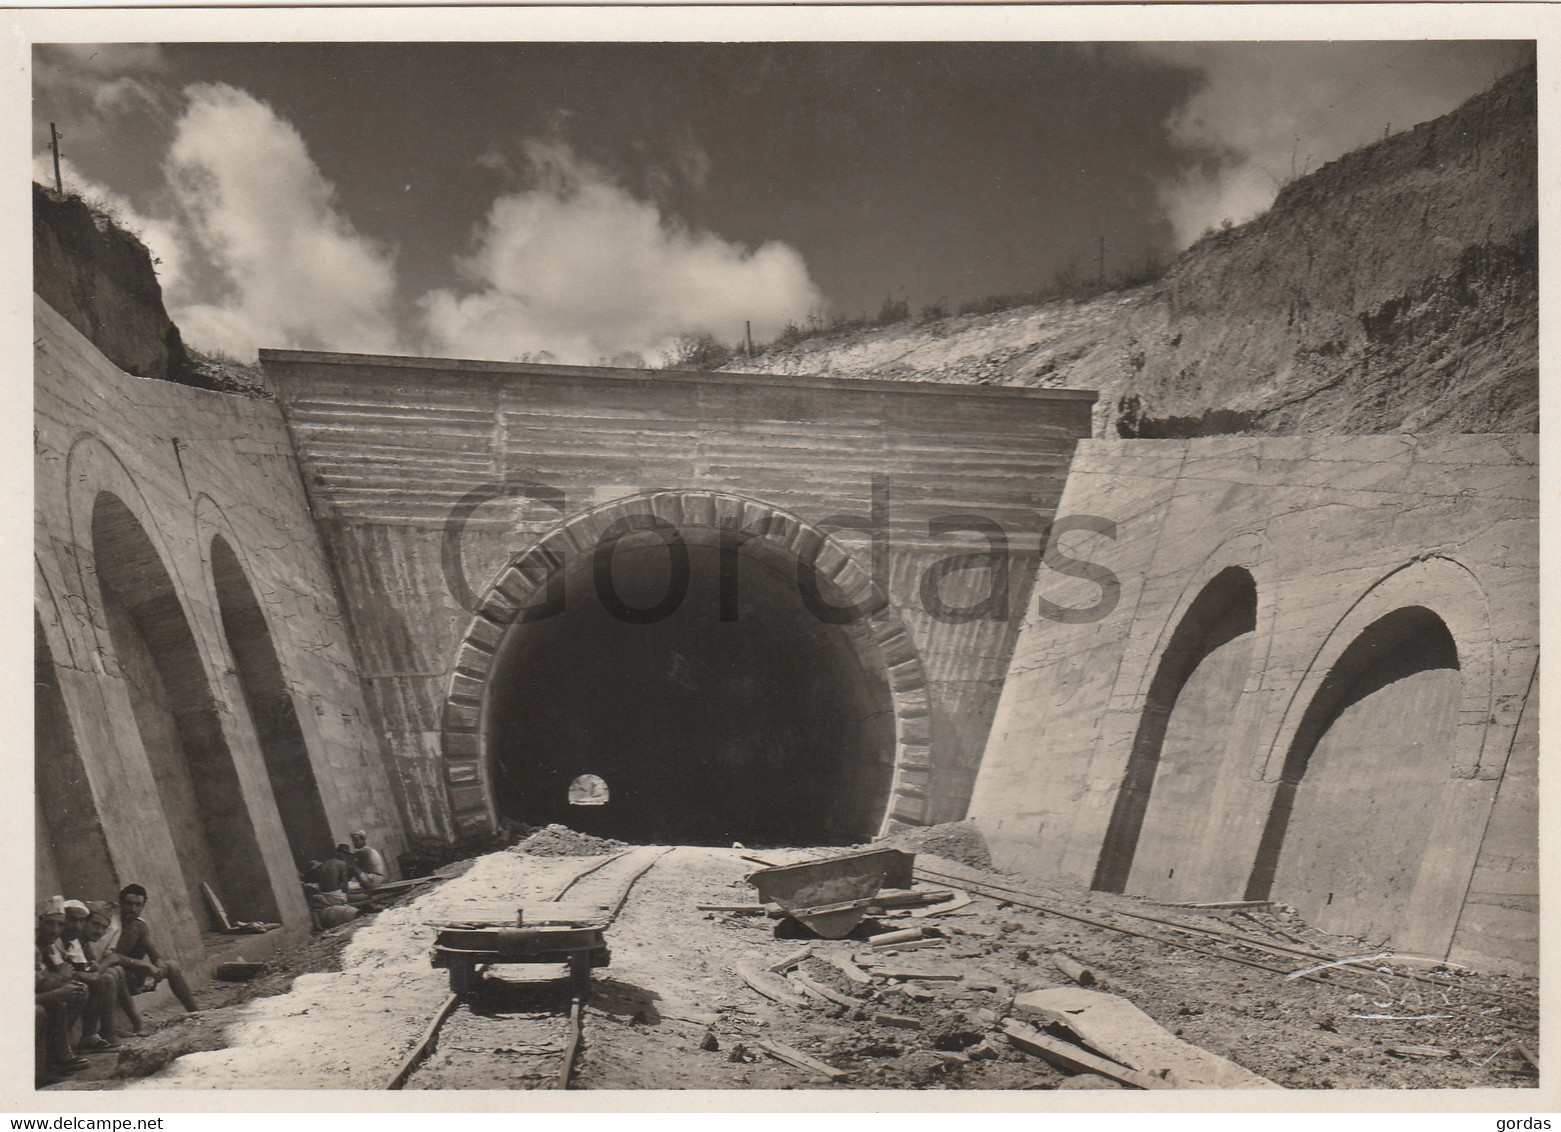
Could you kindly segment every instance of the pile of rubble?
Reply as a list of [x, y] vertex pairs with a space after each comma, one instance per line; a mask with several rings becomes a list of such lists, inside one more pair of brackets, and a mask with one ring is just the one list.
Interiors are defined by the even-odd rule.
[[973, 822], [966, 821], [905, 829], [878, 843], [912, 851], [929, 854], [974, 868], [991, 869], [992, 861], [985, 839]]
[[569, 829], [563, 825], [555, 823], [539, 829], [511, 848], [510, 851], [539, 857], [600, 856], [619, 851], [627, 847], [624, 842], [608, 838], [601, 838]]

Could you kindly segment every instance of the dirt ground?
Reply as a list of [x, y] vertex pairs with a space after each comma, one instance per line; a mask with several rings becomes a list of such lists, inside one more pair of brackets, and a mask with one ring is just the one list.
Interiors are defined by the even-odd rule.
[[[645, 872], [607, 933], [613, 960], [593, 977], [575, 1086], [586, 1089], [785, 1089], [789, 1088], [1014, 1089], [1109, 1087], [1097, 1077], [1073, 1077], [1013, 1047], [1001, 1031], [1017, 993], [1069, 983], [1050, 961], [1059, 949], [1094, 970], [1101, 990], [1124, 997], [1185, 1040], [1292, 1089], [1524, 1087], [1538, 1079], [1518, 1045], [1537, 1055], [1537, 983], [1438, 967], [1434, 976], [1454, 985], [1436, 988], [1358, 969], [1328, 969], [1321, 985], [980, 896], [959, 911], [921, 918], [901, 910], [860, 926], [855, 936], [918, 925], [938, 933], [933, 945], [898, 953], [877, 952], [862, 938], [828, 941], [788, 938], [787, 921], [696, 910], [695, 905], [753, 903], [744, 850], [678, 846]], [[447, 976], [427, 962], [437, 922], [511, 917], [517, 907], [538, 904], [594, 858], [503, 852], [480, 857], [469, 871], [400, 906], [313, 940], [300, 958], [341, 969], [301, 975], [284, 992], [169, 1021], [163, 1041], [194, 1027], [212, 1047], [185, 1055], [131, 1088], [383, 1088], [448, 994]], [[439, 1049], [409, 1081], [407, 1088], [551, 1088], [566, 1035], [556, 988], [513, 985], [551, 969], [495, 970], [494, 993], [460, 1006], [442, 1030]], [[1283, 910], [1209, 913], [1016, 878], [978, 867], [980, 847], [944, 834], [938, 845], [961, 860], [920, 853], [916, 867], [965, 880], [1024, 889], [1049, 907], [1218, 951], [1228, 944], [1164, 925], [1121, 918], [1124, 910], [1342, 956], [1374, 954], [1366, 943], [1325, 938]], [[771, 984], [792, 1000], [775, 1003], [748, 986], [736, 967], [767, 968], [807, 942], [814, 953], [797, 968], [808, 979], [858, 1004], [848, 1007], [816, 997], [796, 979]], [[762, 1046], [781, 1042], [842, 1072], [837, 1081], [775, 1060]], [[1311, 966], [1304, 958], [1250, 949], [1229, 952], [1290, 971]], [[851, 981], [830, 958], [851, 957], [872, 977], [869, 986]], [[786, 864], [827, 850], [765, 851], [765, 860]], [[105, 1080], [77, 1086], [113, 1088], [125, 1083]], [[917, 887], [956, 888], [956, 880]]]

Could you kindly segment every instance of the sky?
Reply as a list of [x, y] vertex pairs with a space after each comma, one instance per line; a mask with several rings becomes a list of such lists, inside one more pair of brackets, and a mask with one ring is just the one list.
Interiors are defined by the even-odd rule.
[[1208, 228], [1261, 214], [1283, 183], [1359, 146], [1443, 114], [1533, 56], [1529, 46], [1505, 41], [1377, 43], [1118, 43], [382, 44], [298, 43], [38, 45], [33, 54], [33, 177], [51, 185], [50, 122], [58, 126], [64, 187], [109, 206], [154, 254], [168, 310], [191, 346], [252, 361], [259, 347], [601, 364], [663, 363], [685, 335], [770, 341], [789, 323], [877, 313], [887, 299], [921, 308], [1040, 288], [1067, 271], [1089, 276], [1121, 273], [1173, 258]]

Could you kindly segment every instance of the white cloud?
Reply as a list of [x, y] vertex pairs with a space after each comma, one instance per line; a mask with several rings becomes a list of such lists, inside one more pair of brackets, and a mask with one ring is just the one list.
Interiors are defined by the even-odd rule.
[[40, 45], [39, 52], [41, 62], [57, 61], [80, 73], [120, 76], [127, 72], [161, 72], [167, 68], [161, 45], [149, 43], [127, 43], [65, 44]]
[[[562, 361], [589, 363], [631, 352], [653, 357], [668, 350], [680, 334], [705, 332], [735, 342], [750, 319], [755, 337], [769, 338], [822, 302], [800, 254], [774, 240], [751, 250], [710, 233], [691, 230], [650, 202], [638, 199], [560, 144], [532, 142], [526, 146], [533, 186], [497, 198], [477, 236], [477, 250], [457, 265], [468, 290], [434, 289], [421, 299], [434, 352], [506, 360], [547, 352]], [[703, 175], [699, 161], [692, 159], [691, 175]]]
[[380, 352], [392, 349], [397, 341], [389, 309], [396, 285], [392, 253], [356, 231], [336, 207], [334, 188], [323, 178], [296, 129], [247, 93], [222, 84], [200, 84], [186, 88], [187, 108], [177, 124], [165, 168], [191, 246], [218, 278], [218, 301], [206, 279], [198, 295], [194, 286], [169, 288], [168, 305], [185, 338], [194, 345], [251, 357], [259, 346]]
[[1182, 175], [1160, 186], [1160, 196], [1181, 247], [1225, 219], [1240, 223], [1266, 210], [1285, 182], [1366, 143], [1446, 113], [1524, 60], [1523, 48], [1503, 42], [1448, 43], [1419, 41], [1390, 44], [1373, 43], [1155, 44], [1140, 47], [1150, 57], [1201, 72], [1203, 83], [1166, 122], [1169, 137], [1192, 158]]
[[148, 44], [40, 44], [35, 53], [33, 71], [35, 98], [33, 128], [34, 149], [46, 149], [50, 141], [49, 122], [59, 124], [65, 152], [92, 154], [111, 148], [128, 115], [145, 115], [165, 126], [176, 100], [163, 78], [167, 66], [159, 46]]

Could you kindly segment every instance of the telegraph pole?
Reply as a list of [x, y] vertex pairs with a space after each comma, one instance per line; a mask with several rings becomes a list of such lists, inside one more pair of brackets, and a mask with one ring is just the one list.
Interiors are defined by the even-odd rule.
[[1098, 282], [1104, 283], [1104, 266], [1106, 240], [1104, 236], [1098, 238]]
[[55, 123], [50, 122], [51, 134], [51, 144], [57, 193], [63, 196], [63, 189], [61, 177], [58, 138]]

